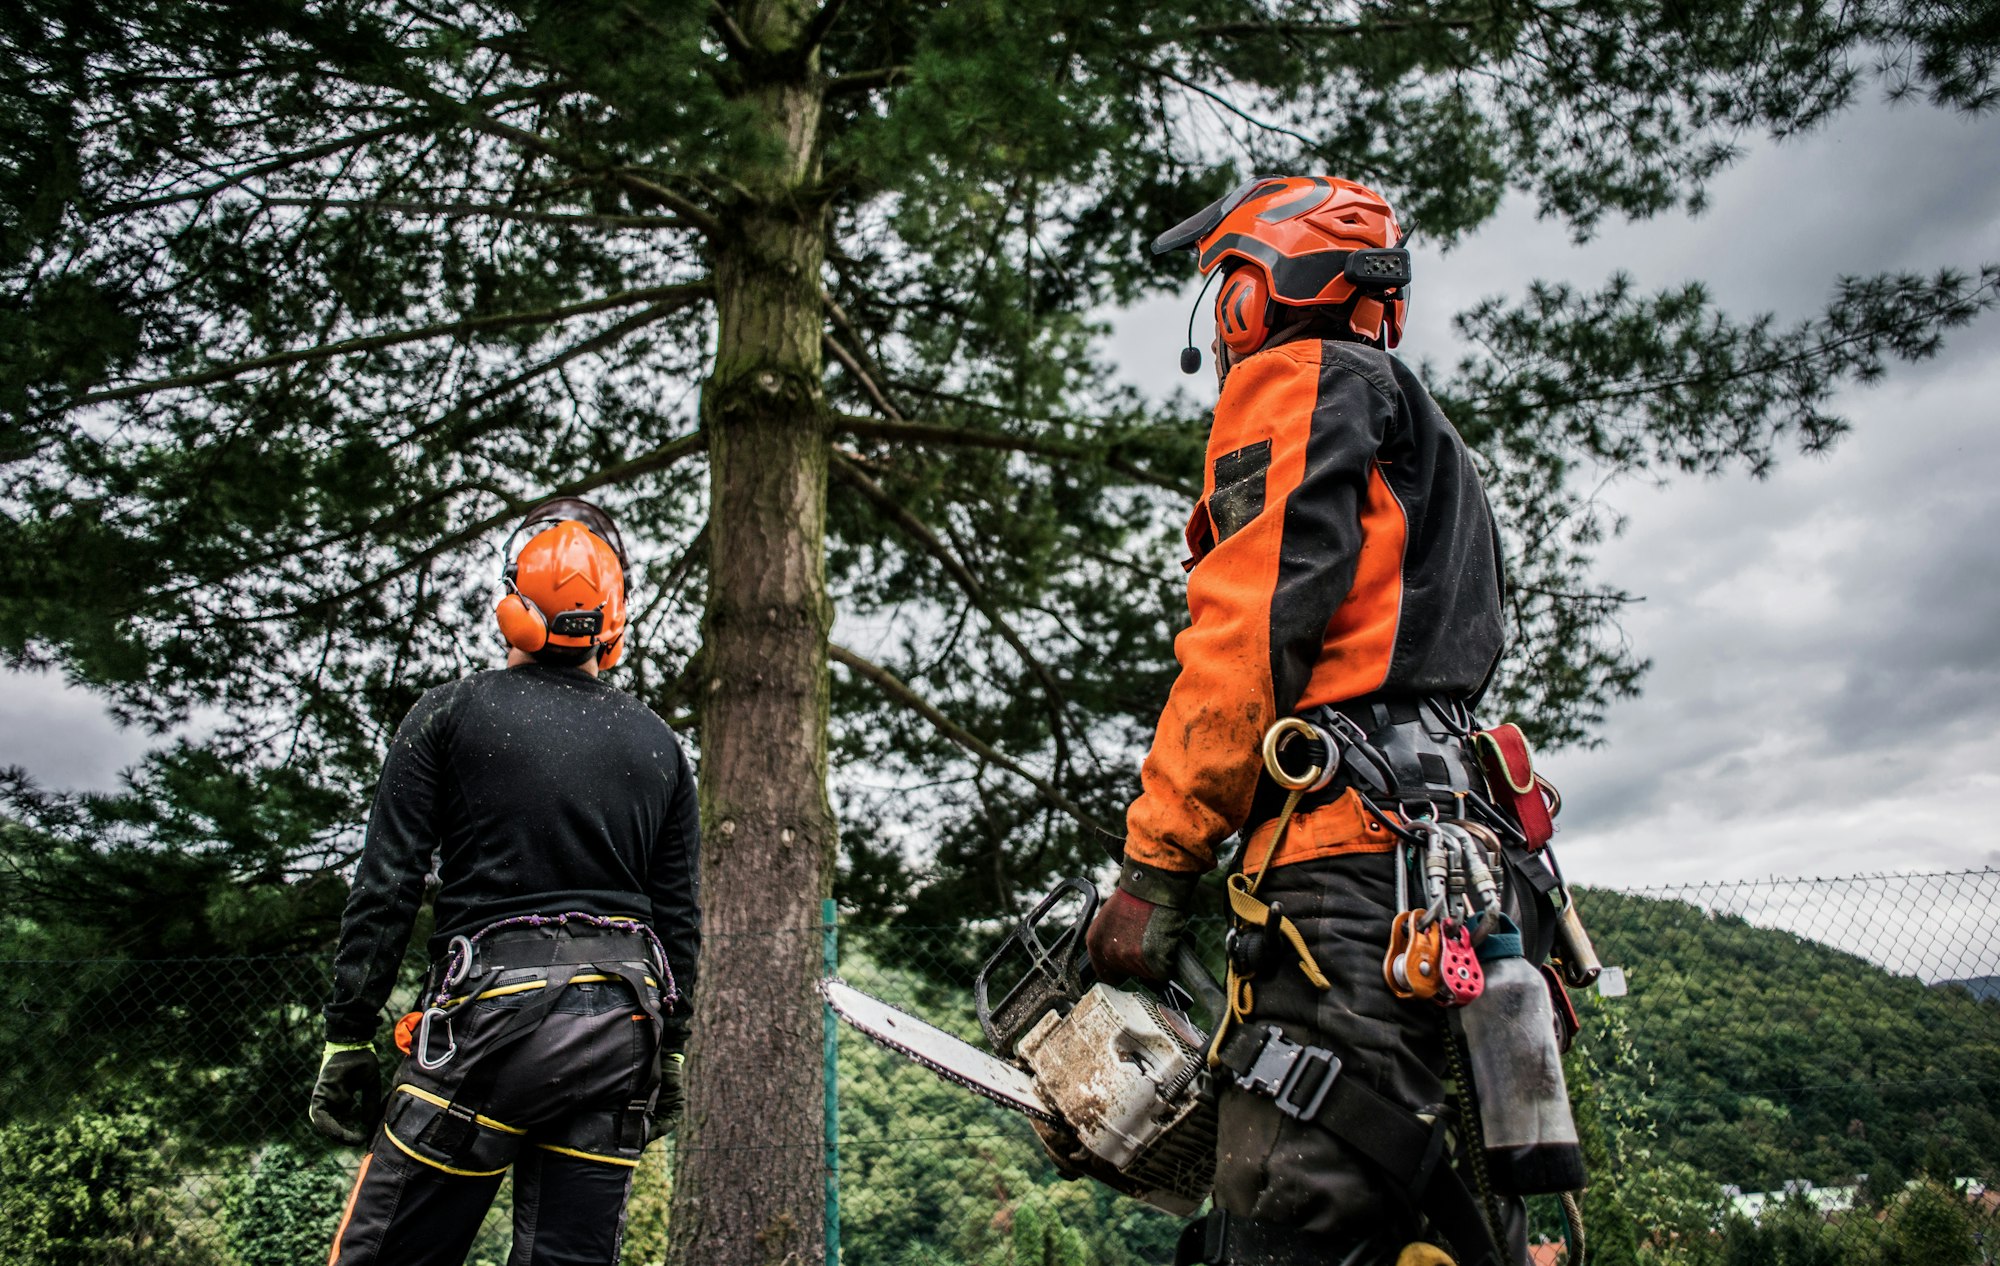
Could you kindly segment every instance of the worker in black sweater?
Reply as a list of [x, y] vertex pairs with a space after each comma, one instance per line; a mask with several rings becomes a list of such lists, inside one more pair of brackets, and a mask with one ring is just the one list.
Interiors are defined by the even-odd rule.
[[[682, 1101], [680, 1074], [700, 945], [699, 847], [694, 775], [673, 731], [643, 703], [597, 679], [625, 649], [624, 552], [614, 523], [597, 507], [570, 497], [538, 506], [509, 543], [498, 622], [511, 648], [507, 664], [427, 691], [400, 725], [385, 763], [342, 929], [311, 1120], [326, 1135], [355, 1144], [373, 1137], [336, 1232], [330, 1266], [462, 1264], [504, 1172], [514, 1168], [514, 1264], [616, 1262], [631, 1179], [643, 1146], [671, 1126]], [[436, 855], [438, 884], [429, 971], [396, 1037], [405, 1056], [384, 1106], [374, 1041]]]

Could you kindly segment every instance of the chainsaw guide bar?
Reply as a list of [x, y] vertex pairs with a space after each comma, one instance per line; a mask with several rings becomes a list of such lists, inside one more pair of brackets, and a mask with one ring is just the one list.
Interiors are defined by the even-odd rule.
[[821, 982], [818, 990], [836, 1015], [877, 1044], [912, 1060], [941, 1078], [1010, 1109], [1052, 1125], [1061, 1125], [1060, 1117], [1048, 1107], [1028, 1073], [994, 1055], [847, 985], [841, 980], [829, 977]]

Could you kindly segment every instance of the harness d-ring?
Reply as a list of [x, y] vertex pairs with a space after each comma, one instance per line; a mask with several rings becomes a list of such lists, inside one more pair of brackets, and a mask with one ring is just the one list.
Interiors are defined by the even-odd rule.
[[[1338, 766], [1336, 741], [1318, 727], [1300, 717], [1285, 717], [1274, 723], [1265, 733], [1261, 749], [1266, 771], [1278, 786], [1288, 791], [1308, 791], [1320, 789], [1330, 781], [1332, 771]], [[1293, 737], [1319, 744], [1326, 755], [1325, 763], [1310, 765], [1303, 774], [1292, 774], [1284, 768], [1280, 759], [1280, 752]]]

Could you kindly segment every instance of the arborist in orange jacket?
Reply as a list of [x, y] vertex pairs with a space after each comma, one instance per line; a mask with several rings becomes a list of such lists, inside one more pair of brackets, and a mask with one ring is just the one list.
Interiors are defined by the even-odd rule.
[[[1243, 836], [1235, 870], [1261, 869], [1260, 899], [1290, 919], [1330, 983], [1322, 989], [1295, 969], [1263, 972], [1241, 1033], [1277, 1026], [1290, 1041], [1340, 1050], [1346, 1069], [1387, 1099], [1417, 1112], [1444, 1101], [1441, 1009], [1407, 1005], [1383, 986], [1382, 959], [1397, 901], [1394, 824], [1363, 806], [1361, 780], [1345, 776], [1298, 798], [1276, 853], [1266, 858], [1285, 796], [1266, 773], [1259, 746], [1279, 718], [1314, 715], [1370, 739], [1395, 805], [1448, 801], [1481, 777], [1466, 742], [1466, 705], [1481, 693], [1503, 649], [1502, 560], [1494, 519], [1467, 448], [1413, 372], [1389, 353], [1403, 330], [1410, 262], [1394, 212], [1375, 191], [1342, 179], [1256, 179], [1154, 242], [1155, 252], [1195, 248], [1202, 273], [1223, 276], [1214, 309], [1220, 398], [1206, 449], [1203, 492], [1187, 527], [1190, 625], [1174, 642], [1179, 668], [1130, 810], [1119, 885], [1089, 930], [1089, 949], [1101, 978], [1167, 978], [1194, 888], [1230, 835]], [[1183, 1261], [1216, 1262], [1389, 1262], [1418, 1229], [1409, 1197], [1337, 1136], [1222, 1078], [1215, 1218], [1193, 1230]], [[1455, 1244], [1466, 1263], [1489, 1256]]]

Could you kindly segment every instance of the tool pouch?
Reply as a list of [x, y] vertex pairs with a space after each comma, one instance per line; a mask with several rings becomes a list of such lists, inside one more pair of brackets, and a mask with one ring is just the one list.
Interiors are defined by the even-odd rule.
[[1474, 743], [1493, 798], [1510, 811], [1525, 836], [1530, 852], [1539, 850], [1551, 840], [1554, 828], [1543, 780], [1534, 772], [1531, 751], [1518, 726], [1507, 723], [1474, 734]]

